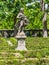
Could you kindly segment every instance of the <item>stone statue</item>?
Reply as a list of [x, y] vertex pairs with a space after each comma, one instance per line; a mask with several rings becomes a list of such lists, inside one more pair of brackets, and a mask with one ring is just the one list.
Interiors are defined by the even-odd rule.
[[4, 37], [7, 38], [8, 36], [8, 34], [5, 30], [4, 32]]
[[24, 16], [23, 10], [25, 9], [21, 8], [20, 11], [17, 16], [18, 22], [19, 23], [15, 26], [18, 28], [18, 35], [17, 33], [16, 37], [18, 41], [18, 45], [16, 49], [17, 50], [27, 50], [26, 45], [25, 47], [25, 42], [26, 36], [23, 30], [24, 30], [24, 28], [28, 23], [29, 22], [25, 15]]
[[20, 11], [17, 16], [18, 22], [18, 33], [19, 35], [22, 31], [23, 33], [24, 28], [28, 23], [29, 22], [27, 18], [24, 14], [23, 11], [25, 9], [21, 8]]

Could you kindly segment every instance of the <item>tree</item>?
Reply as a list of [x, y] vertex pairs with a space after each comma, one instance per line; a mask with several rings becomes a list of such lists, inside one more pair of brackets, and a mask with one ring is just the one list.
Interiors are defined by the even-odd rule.
[[42, 17], [43, 29], [43, 37], [47, 37], [48, 36], [47, 31], [47, 12], [45, 8], [45, 5], [44, 0], [41, 0], [41, 11], [44, 12], [43, 19]]
[[[22, 4], [20, 0], [1, 0], [0, 3], [0, 23], [2, 23], [1, 29], [3, 27], [4, 29], [7, 28], [5, 29], [10, 29], [14, 28], [14, 26], [16, 23], [16, 17], [19, 11], [22, 6]], [[11, 23], [11, 24], [10, 25], [10, 23]], [[4, 24], [5, 25], [3, 25], [3, 24]]]
[[29, 18], [29, 22], [30, 21], [28, 26], [25, 28], [30, 29], [41, 29], [42, 27], [42, 20], [43, 12], [40, 11], [40, 3], [36, 2], [35, 3], [29, 6], [24, 9], [25, 11], [25, 15]]

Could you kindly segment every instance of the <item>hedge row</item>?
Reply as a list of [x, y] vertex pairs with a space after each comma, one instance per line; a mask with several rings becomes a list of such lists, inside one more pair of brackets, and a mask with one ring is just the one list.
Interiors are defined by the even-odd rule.
[[[46, 48], [48, 48], [49, 50], [49, 36], [48, 38], [44, 38], [40, 37], [42, 38], [34, 37], [27, 37], [26, 40], [26, 46], [28, 50], [36, 50], [41, 49], [39, 50]], [[6, 47], [9, 49], [14, 50], [17, 46], [17, 40], [14, 38], [0, 38], [0, 50], [3, 46], [6, 50], [5, 46]], [[10, 46], [7, 42], [9, 39], [10, 41], [13, 45], [14, 46]]]
[[49, 58], [49, 50], [45, 49], [47, 50], [37, 50], [25, 51], [14, 51], [16, 50], [10, 51], [0, 51], [0, 58], [6, 58], [4, 57], [8, 58], [6, 57], [11, 58], [19, 58], [17, 59], [26, 58], [40, 58], [38, 59], [42, 58], [46, 57], [44, 58]]
[[0, 61], [0, 65], [49, 65], [49, 59], [25, 59], [21, 60], [20, 58], [20, 60], [18, 59], [16, 60], [2, 60]]

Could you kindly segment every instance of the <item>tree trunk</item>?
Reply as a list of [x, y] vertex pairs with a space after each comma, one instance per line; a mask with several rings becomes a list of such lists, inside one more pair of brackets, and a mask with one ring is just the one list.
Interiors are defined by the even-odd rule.
[[43, 0], [40, 1], [41, 7], [41, 11], [43, 11], [44, 13], [45, 7], [44, 8], [45, 4], [44, 4]]
[[46, 38], [47, 38], [48, 34], [47, 33], [47, 13], [45, 12], [43, 19], [43, 37]]
[[43, 28], [43, 37], [46, 38], [47, 38], [48, 34], [47, 33], [47, 12], [45, 10], [45, 4], [43, 0], [41, 0], [41, 11], [44, 12], [43, 19], [42, 18]]

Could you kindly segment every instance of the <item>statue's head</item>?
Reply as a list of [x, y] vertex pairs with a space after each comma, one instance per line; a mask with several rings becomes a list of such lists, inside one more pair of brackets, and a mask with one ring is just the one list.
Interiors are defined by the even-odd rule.
[[21, 12], [23, 13], [24, 9], [25, 8], [21, 8], [20, 11]]

